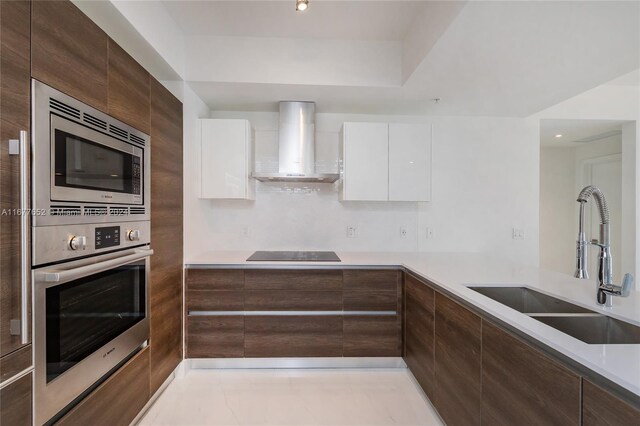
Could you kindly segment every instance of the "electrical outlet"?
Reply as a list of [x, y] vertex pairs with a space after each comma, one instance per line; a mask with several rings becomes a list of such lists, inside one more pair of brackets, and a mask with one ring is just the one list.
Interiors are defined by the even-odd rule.
[[249, 237], [250, 235], [250, 230], [248, 226], [243, 226], [242, 229], [242, 235], [245, 237]]
[[347, 226], [347, 238], [356, 238], [357, 234], [357, 227], [355, 226]]
[[512, 239], [517, 240], [524, 240], [525, 238], [525, 233], [524, 229], [520, 228], [514, 228], [516, 227], [512, 228]]
[[406, 227], [402, 226], [400, 228], [400, 238], [405, 239], [406, 239], [408, 235], [408, 231]]
[[426, 230], [426, 239], [432, 239], [433, 237], [433, 228], [429, 227], [427, 227]]

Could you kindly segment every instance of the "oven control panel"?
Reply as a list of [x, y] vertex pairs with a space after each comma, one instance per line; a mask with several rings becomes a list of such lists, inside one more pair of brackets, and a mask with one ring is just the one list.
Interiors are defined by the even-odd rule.
[[34, 227], [32, 229], [33, 242], [32, 265], [35, 266], [68, 260], [79, 257], [84, 257], [124, 249], [146, 245], [150, 244], [150, 221], [136, 221], [134, 222], [122, 222], [115, 224], [86, 224]]
[[120, 226], [110, 226], [108, 227], [99, 227], [95, 228], [95, 248], [99, 249], [120, 246]]

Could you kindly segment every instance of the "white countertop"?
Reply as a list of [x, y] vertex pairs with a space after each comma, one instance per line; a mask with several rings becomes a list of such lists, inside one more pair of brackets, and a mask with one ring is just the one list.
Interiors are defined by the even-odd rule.
[[480, 254], [392, 252], [336, 252], [343, 262], [245, 262], [252, 252], [246, 251], [213, 251], [184, 262], [189, 267], [223, 266], [268, 267], [330, 267], [369, 266], [373, 267], [390, 266], [400, 266], [438, 285], [490, 314], [634, 393], [640, 396], [640, 345], [594, 345], [585, 343], [467, 288], [468, 285], [525, 286], [610, 316], [640, 325], [640, 291], [633, 291], [628, 298], [614, 297], [612, 308], [603, 308], [595, 303], [596, 285], [594, 280], [580, 280], [567, 275], [531, 267], [516, 265]]

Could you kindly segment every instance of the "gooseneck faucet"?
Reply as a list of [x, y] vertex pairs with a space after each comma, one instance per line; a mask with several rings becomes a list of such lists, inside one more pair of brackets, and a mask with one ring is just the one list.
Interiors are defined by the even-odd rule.
[[[618, 286], [613, 284], [612, 269], [612, 260], [610, 248], [610, 233], [609, 212], [605, 196], [596, 186], [588, 185], [579, 194], [577, 200], [580, 204], [578, 239], [576, 245], [576, 271], [574, 275], [576, 278], [589, 279], [587, 262], [588, 254], [588, 243], [597, 246], [601, 249], [598, 260], [597, 295], [597, 303], [604, 306], [612, 306], [612, 296], [628, 297], [633, 283], [633, 275], [625, 274], [622, 285]], [[600, 216], [600, 238], [587, 242], [584, 226], [585, 216], [585, 207], [592, 195], [596, 202]]]

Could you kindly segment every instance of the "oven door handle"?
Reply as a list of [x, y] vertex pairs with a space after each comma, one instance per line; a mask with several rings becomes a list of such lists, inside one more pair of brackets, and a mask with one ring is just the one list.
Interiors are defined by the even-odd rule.
[[39, 271], [34, 274], [36, 282], [43, 282], [47, 283], [71, 281], [121, 266], [143, 259], [153, 254], [153, 249], [138, 249], [133, 253], [128, 255], [107, 260], [101, 262], [83, 266], [67, 270], [47, 270]]

